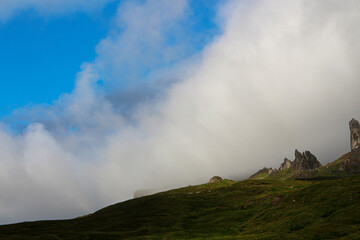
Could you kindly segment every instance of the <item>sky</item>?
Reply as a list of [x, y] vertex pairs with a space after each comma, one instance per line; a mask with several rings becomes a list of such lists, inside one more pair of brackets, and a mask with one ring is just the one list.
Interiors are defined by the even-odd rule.
[[292, 159], [296, 148], [301, 151], [310, 150], [324, 164], [334, 160], [350, 150], [348, 123], [352, 117], [360, 119], [359, 95], [360, 83], [360, 28], [360, 5], [359, 1], [321, 0], [317, 1], [305, 0], [252, 0], [197, 1], [193, 0], [143, 0], [139, 1], [61, 0], [1, 0], [0, 5], [0, 192], [0, 224], [31, 220], [71, 218], [89, 213], [108, 205], [131, 198], [137, 189], [161, 189], [205, 183], [214, 175], [235, 179], [244, 179], [262, 167], [278, 167], [285, 157]]
[[[96, 46], [109, 32], [114, 25], [114, 16], [121, 1], [103, 1], [108, 4], [94, 4], [102, 8], [96, 10], [92, 9], [86, 10], [81, 8], [86, 4], [76, 0], [71, 4], [80, 3], [75, 9], [66, 1], [55, 1], [54, 6], [48, 6], [46, 1], [34, 1], [33, 5], [27, 5], [21, 2], [12, 5], [14, 1], [2, 1], [3, 8], [0, 13], [0, 37], [1, 41], [0, 50], [0, 62], [3, 82], [0, 91], [0, 117], [9, 116], [14, 109], [33, 104], [52, 104], [63, 92], [70, 93], [74, 87], [76, 73], [80, 71], [81, 63], [90, 62], [96, 58]], [[205, 4], [200, 1], [193, 1], [190, 16], [187, 20], [187, 27], [198, 34], [192, 34], [191, 45], [186, 50], [186, 57], [200, 50], [216, 33], [216, 26], [213, 22], [215, 0]], [[150, 69], [144, 69], [147, 73]], [[190, 35], [190, 31], [186, 34]]]

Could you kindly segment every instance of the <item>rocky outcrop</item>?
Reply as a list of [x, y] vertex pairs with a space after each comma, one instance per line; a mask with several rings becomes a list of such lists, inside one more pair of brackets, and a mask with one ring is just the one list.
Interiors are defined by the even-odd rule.
[[279, 171], [282, 171], [291, 167], [293, 167], [295, 171], [296, 170], [308, 170], [315, 169], [322, 166], [321, 165], [321, 164], [317, 159], [310, 151], [305, 151], [304, 153], [300, 153], [296, 148], [295, 153], [295, 159], [293, 162], [286, 158], [285, 158], [283, 163], [279, 166]]
[[295, 149], [295, 161], [290, 161], [289, 159], [285, 158], [282, 164], [280, 165], [279, 170], [266, 168], [261, 169], [250, 177], [250, 179], [308, 179], [312, 178], [325, 179], [325, 178], [330, 179], [349, 176], [360, 173], [360, 122], [353, 118], [349, 123], [350, 133], [350, 141], [351, 151], [335, 161], [322, 166], [315, 156], [310, 151], [306, 151], [302, 153]]
[[355, 150], [360, 149], [360, 126], [359, 122], [355, 119], [354, 118], [349, 122], [350, 132], [350, 139], [351, 151]]
[[287, 169], [291, 167], [292, 163], [289, 159], [285, 158], [283, 163], [280, 165], [279, 170], [280, 171]]
[[208, 183], [214, 183], [221, 182], [223, 179], [222, 178], [218, 176], [213, 176], [215, 177], [212, 177]]
[[315, 169], [322, 166], [320, 162], [317, 159], [310, 151], [305, 151], [304, 153], [300, 153], [296, 148], [295, 153], [295, 159], [291, 165], [295, 170], [308, 170]]

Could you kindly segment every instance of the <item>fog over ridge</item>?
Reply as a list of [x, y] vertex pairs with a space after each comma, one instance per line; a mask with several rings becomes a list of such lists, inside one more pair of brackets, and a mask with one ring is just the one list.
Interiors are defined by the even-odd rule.
[[[295, 147], [302, 151], [309, 150], [323, 163], [332, 161], [349, 150], [349, 133], [347, 123], [352, 117], [360, 118], [360, 67], [360, 30], [357, 26], [360, 22], [360, 5], [358, 1], [323, 0], [265, 1], [229, 1], [219, 9], [219, 22], [223, 32], [195, 58], [180, 62], [175, 66], [155, 70], [160, 78], [176, 79], [165, 87], [158, 98], [146, 99], [137, 105], [130, 118], [117, 109], [116, 98], [111, 98], [98, 81], [105, 79], [104, 86], [122, 84], [123, 79], [118, 79], [119, 69], [131, 69], [133, 65], [136, 71], [144, 71], [133, 64], [124, 65], [124, 59], [135, 62], [143, 57], [149, 67], [158, 67], [156, 59], [177, 60], [177, 55], [186, 45], [167, 45], [164, 34], [170, 30], [168, 24], [177, 28], [189, 8], [188, 2], [184, 0], [178, 1], [174, 7], [170, 1], [148, 0], [141, 4], [120, 5], [117, 17], [121, 23], [115, 27], [127, 25], [127, 31], [111, 33], [97, 48], [98, 58], [91, 63], [85, 63], [77, 77], [76, 87], [71, 94], [63, 95], [52, 105], [30, 110], [32, 123], [20, 134], [11, 134], [5, 123], [0, 125], [0, 203], [0, 223], [47, 218], [67, 218], [90, 212], [108, 204], [131, 198], [134, 191], [138, 189], [178, 186], [203, 183], [214, 175], [236, 178], [246, 177], [261, 167], [278, 167], [285, 156], [292, 160]], [[143, 33], [150, 43], [134, 55], [121, 50], [127, 46], [132, 51], [144, 42], [138, 38]], [[122, 10], [140, 12], [150, 25], [146, 26], [130, 14], [124, 17]], [[153, 81], [154, 88], [164, 83]], [[130, 70], [126, 77], [134, 76]]]

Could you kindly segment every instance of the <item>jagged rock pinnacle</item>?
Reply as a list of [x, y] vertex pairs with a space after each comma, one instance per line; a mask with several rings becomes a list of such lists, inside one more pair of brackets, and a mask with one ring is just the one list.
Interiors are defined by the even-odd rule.
[[322, 166], [320, 162], [317, 159], [310, 151], [305, 151], [305, 152], [301, 154], [298, 150], [295, 150], [295, 159], [291, 165], [296, 170], [305, 170], [314, 169]]
[[303, 157], [302, 156], [302, 155], [296, 148], [295, 153], [295, 160]]

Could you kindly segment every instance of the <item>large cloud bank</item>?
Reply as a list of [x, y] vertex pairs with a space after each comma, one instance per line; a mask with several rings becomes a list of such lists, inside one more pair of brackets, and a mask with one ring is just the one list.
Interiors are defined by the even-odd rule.
[[[163, 39], [163, 33], [170, 30], [168, 24], [176, 28], [189, 7], [186, 1], [177, 1], [176, 7], [169, 1], [148, 0], [144, 3], [121, 5], [118, 16], [120, 26], [128, 26], [126, 31], [113, 32], [98, 45], [98, 57], [93, 63], [83, 64], [83, 71], [78, 75], [76, 88], [72, 94], [63, 96], [52, 106], [41, 109], [41, 117], [46, 116], [47, 121], [30, 124], [22, 134], [14, 135], [4, 124], [0, 133], [0, 210], [2, 223], [30, 219], [73, 217], [130, 197], [135, 189], [152, 188], [202, 183], [214, 175], [237, 178], [245, 177], [260, 167], [279, 165], [283, 157], [292, 157], [295, 148], [310, 150], [324, 163], [335, 159], [349, 150], [348, 121], [353, 117], [360, 117], [360, 67], [360, 28], [360, 3], [356, 1], [325, 0], [265, 1], [230, 1], [219, 10], [219, 22], [223, 33], [204, 49], [200, 57], [181, 62], [170, 68], [154, 69], [154, 77], [171, 79], [171, 84], [164, 84], [167, 90], [158, 97], [147, 99], [136, 105], [130, 116], [124, 116], [116, 106], [120, 106], [119, 98], [109, 97], [106, 87], [121, 85], [126, 80], [116, 78], [120, 67], [130, 72], [124, 75], [129, 78], [132, 67], [139, 72], [136, 61], [146, 57], [144, 63], [156, 68], [158, 58], [176, 59], [177, 46], [169, 46]], [[143, 15], [145, 19], [140, 20], [125, 14], [121, 9]], [[137, 54], [133, 55], [121, 47], [125, 45]], [[145, 48], [136, 48], [144, 46], [143, 39], [149, 39]], [[98, 84], [99, 79], [108, 79], [102, 84]], [[155, 80], [152, 85], [163, 84]], [[144, 23], [149, 23], [148, 28], [144, 29]], [[130, 66], [124, 59], [129, 58]]]

